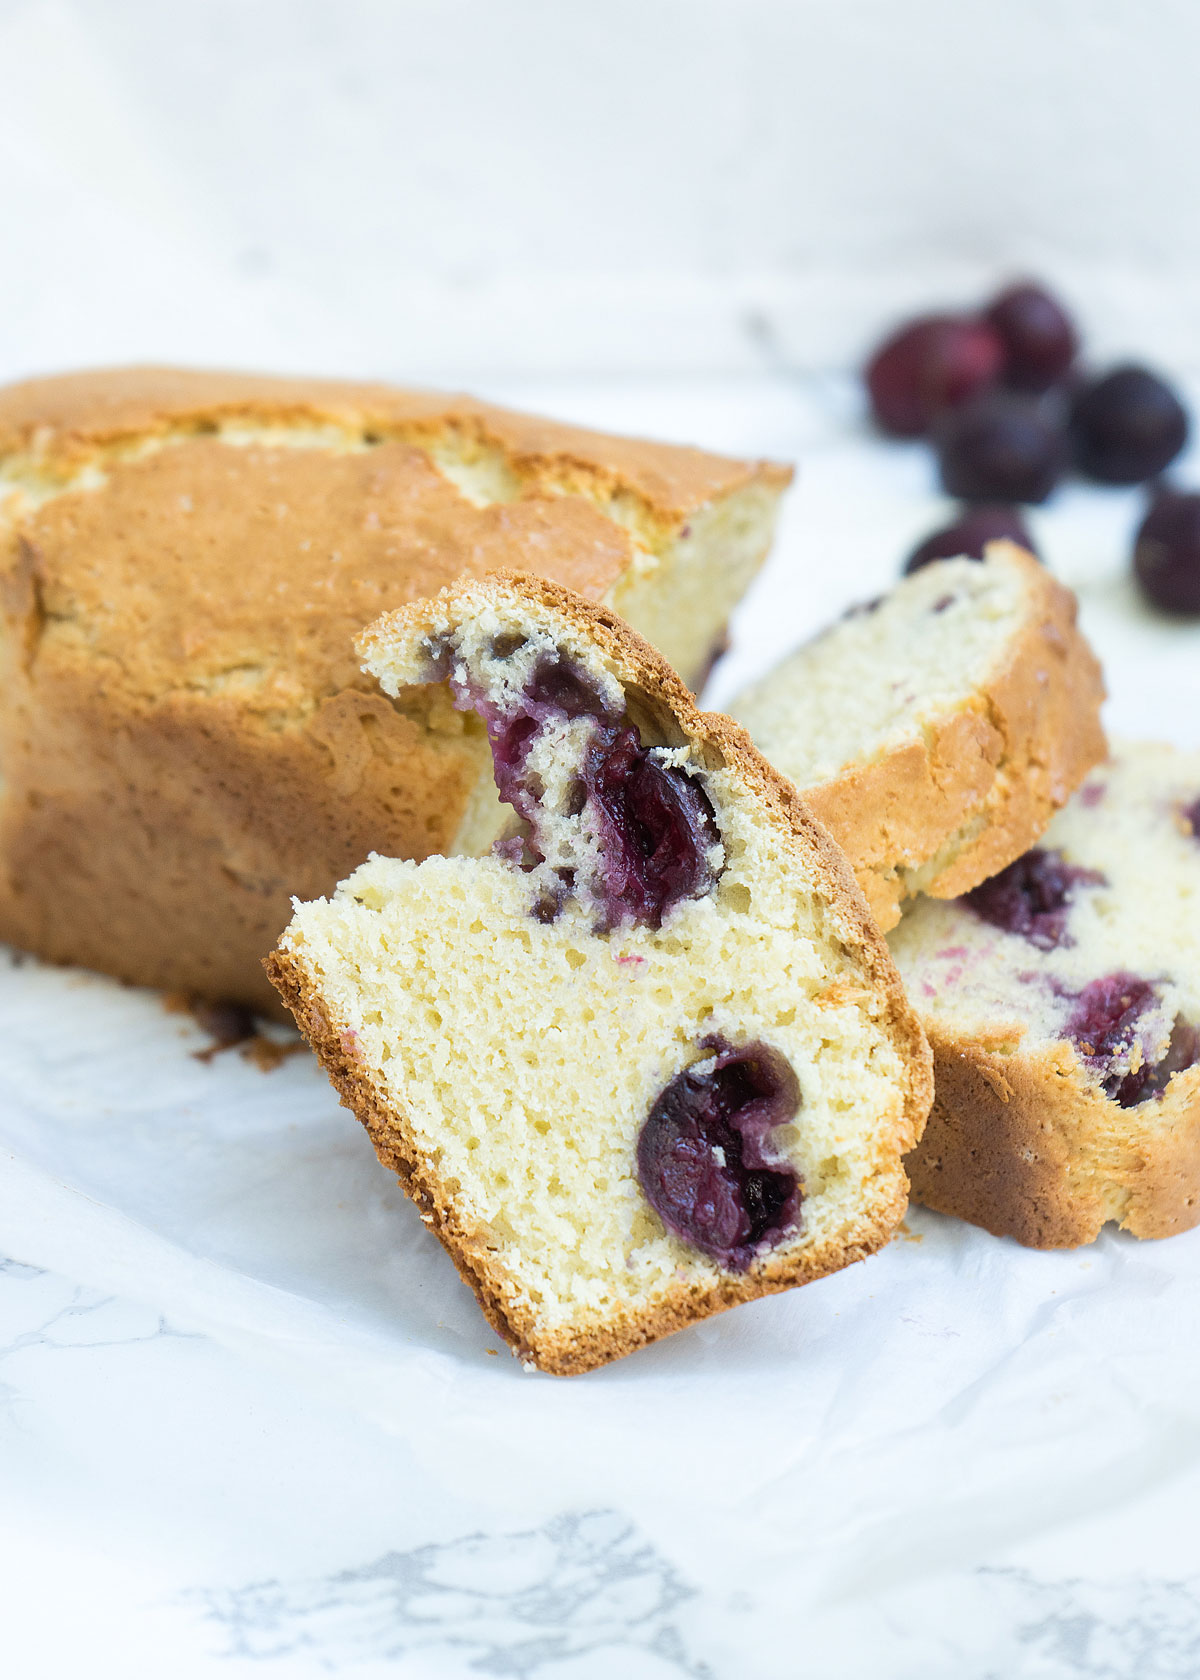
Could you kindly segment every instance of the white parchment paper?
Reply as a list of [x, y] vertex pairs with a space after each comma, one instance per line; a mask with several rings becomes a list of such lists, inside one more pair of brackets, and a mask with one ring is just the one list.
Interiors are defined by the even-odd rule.
[[[15, 957], [0, 961], [0, 1252], [134, 1302], [236, 1350], [283, 1392], [301, 1392], [390, 1440], [408, 1467], [412, 1499], [395, 1510], [396, 1540], [412, 1548], [472, 1532], [561, 1534], [562, 1513], [600, 1513], [629, 1524], [690, 1588], [689, 1646], [639, 1645], [646, 1675], [879, 1675], [879, 1640], [904, 1635], [894, 1673], [1120, 1673], [1118, 1668], [970, 1667], [963, 1652], [999, 1652], [1017, 1624], [1037, 1627], [1039, 1581], [1091, 1583], [1109, 1605], [1135, 1585], [1200, 1577], [1200, 1533], [1193, 1518], [1200, 1452], [1200, 1232], [1146, 1245], [1112, 1232], [1082, 1252], [1039, 1254], [917, 1209], [886, 1253], [815, 1286], [734, 1311], [583, 1379], [529, 1376], [494, 1339], [464, 1286], [306, 1054], [265, 1073], [232, 1050], [202, 1063], [200, 1030], [152, 995]], [[735, 649], [713, 688], [717, 699], [847, 601], [876, 592], [895, 572], [898, 554], [935, 516], [922, 454], [872, 444], [854, 426], [845, 389], [768, 388], [759, 393], [604, 390], [499, 392], [593, 420], [807, 459], [776, 555], [740, 619]], [[1198, 743], [1200, 629], [1160, 625], [1138, 607], [1121, 571], [1131, 499], [1070, 491], [1038, 527], [1055, 569], [1081, 588], [1087, 625], [1107, 659], [1117, 728]], [[557, 1676], [560, 1669], [529, 1663], [503, 1672]], [[304, 1658], [338, 1668], [335, 1644]], [[641, 1627], [636, 1594], [619, 1614]], [[403, 1674], [427, 1672], [410, 1652]], [[349, 1516], [342, 1555], [355, 1555]], [[447, 1658], [428, 1673], [459, 1673]]]

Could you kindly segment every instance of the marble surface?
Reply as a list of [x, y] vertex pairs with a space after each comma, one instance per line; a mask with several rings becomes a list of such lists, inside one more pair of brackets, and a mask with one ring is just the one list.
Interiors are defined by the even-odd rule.
[[[4, 1673], [17, 1680], [373, 1676], [765, 1680], [992, 1680], [1171, 1680], [1200, 1671], [1200, 1349], [1200, 1232], [1144, 1246], [1113, 1232], [1082, 1253], [1038, 1255], [919, 1210], [887, 1252], [835, 1278], [704, 1324], [594, 1376], [565, 1382], [528, 1375], [502, 1351], [447, 1262], [305, 1055], [264, 1072], [233, 1050], [202, 1063], [200, 1031], [147, 994], [7, 955], [0, 962], [0, 1558]], [[878, 445], [861, 430], [852, 386], [778, 378], [728, 383], [508, 384], [487, 393], [591, 421], [803, 461], [775, 556], [739, 616], [734, 649], [711, 686], [716, 701], [853, 598], [877, 592], [940, 510], [923, 451]], [[1136, 495], [1068, 490], [1033, 522], [1052, 566], [1080, 591], [1085, 622], [1109, 668], [1111, 727], [1200, 745], [1200, 627], [1167, 626], [1139, 608], [1124, 571]]]

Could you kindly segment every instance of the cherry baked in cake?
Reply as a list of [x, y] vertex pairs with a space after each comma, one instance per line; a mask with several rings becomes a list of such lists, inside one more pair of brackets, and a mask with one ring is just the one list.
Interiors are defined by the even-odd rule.
[[1197, 840], [1200, 755], [1145, 744], [1123, 747], [1093, 773], [1034, 849], [993, 879], [954, 902], [917, 904], [889, 941], [935, 1051], [936, 1096], [929, 1127], [908, 1165], [916, 1199], [1036, 1246], [1065, 1246], [1092, 1240], [1108, 1220], [1144, 1237], [1165, 1236], [1200, 1222], [1200, 844]]
[[829, 1273], [885, 1243], [907, 1205], [902, 1156], [918, 1136], [931, 1094], [927, 1047], [845, 860], [797, 798], [728, 719], [702, 715], [673, 671], [616, 616], [540, 579], [500, 573], [383, 618], [360, 642], [366, 668], [401, 701], [413, 684], [440, 683], [489, 744], [510, 824], [485, 858], [371, 859], [328, 899], [300, 905], [268, 969], [333, 1079], [454, 1259], [493, 1324], [525, 1359], [553, 1373], [584, 1371], [715, 1311]]

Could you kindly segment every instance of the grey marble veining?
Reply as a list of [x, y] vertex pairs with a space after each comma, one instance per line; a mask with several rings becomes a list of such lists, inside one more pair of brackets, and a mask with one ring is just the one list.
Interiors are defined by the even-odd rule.
[[[978, 1572], [979, 1581], [1011, 1627], [1020, 1655], [1018, 1673], [1051, 1680], [1194, 1680], [1200, 1673], [1200, 1579], [1173, 1580], [1130, 1575], [1109, 1580], [1042, 1579], [1022, 1568], [987, 1568]], [[1012, 1680], [1013, 1668], [988, 1670], [987, 1680]]]
[[255, 1582], [237, 1590], [201, 1590], [189, 1596], [223, 1632], [225, 1656], [268, 1661], [306, 1655], [336, 1668], [355, 1662], [398, 1659], [414, 1652], [455, 1654], [481, 1673], [533, 1680], [553, 1662], [603, 1654], [616, 1672], [630, 1673], [636, 1655], [658, 1658], [653, 1672], [696, 1680], [716, 1680], [712, 1669], [689, 1650], [677, 1613], [694, 1594], [672, 1565], [616, 1511], [565, 1512], [539, 1528], [514, 1533], [472, 1534], [448, 1542], [388, 1553], [368, 1563], [317, 1578]]
[[170, 1325], [164, 1316], [152, 1309], [76, 1285], [41, 1268], [0, 1255], [0, 1418], [20, 1427], [21, 1384], [13, 1373], [17, 1357], [42, 1352], [123, 1347], [168, 1338], [199, 1339]]

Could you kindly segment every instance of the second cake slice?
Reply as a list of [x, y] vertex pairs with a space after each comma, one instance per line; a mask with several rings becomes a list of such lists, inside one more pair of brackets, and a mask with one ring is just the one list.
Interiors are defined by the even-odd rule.
[[1076, 600], [1031, 557], [1010, 543], [991, 544], [985, 561], [954, 560], [927, 566], [877, 601], [856, 609], [734, 701], [731, 709], [773, 764], [790, 778], [848, 855], [882, 929], [896, 925], [902, 900], [916, 893], [952, 898], [995, 873], [1030, 846], [1106, 749], [1098, 715], [1104, 691], [1099, 666], [1076, 626]]

